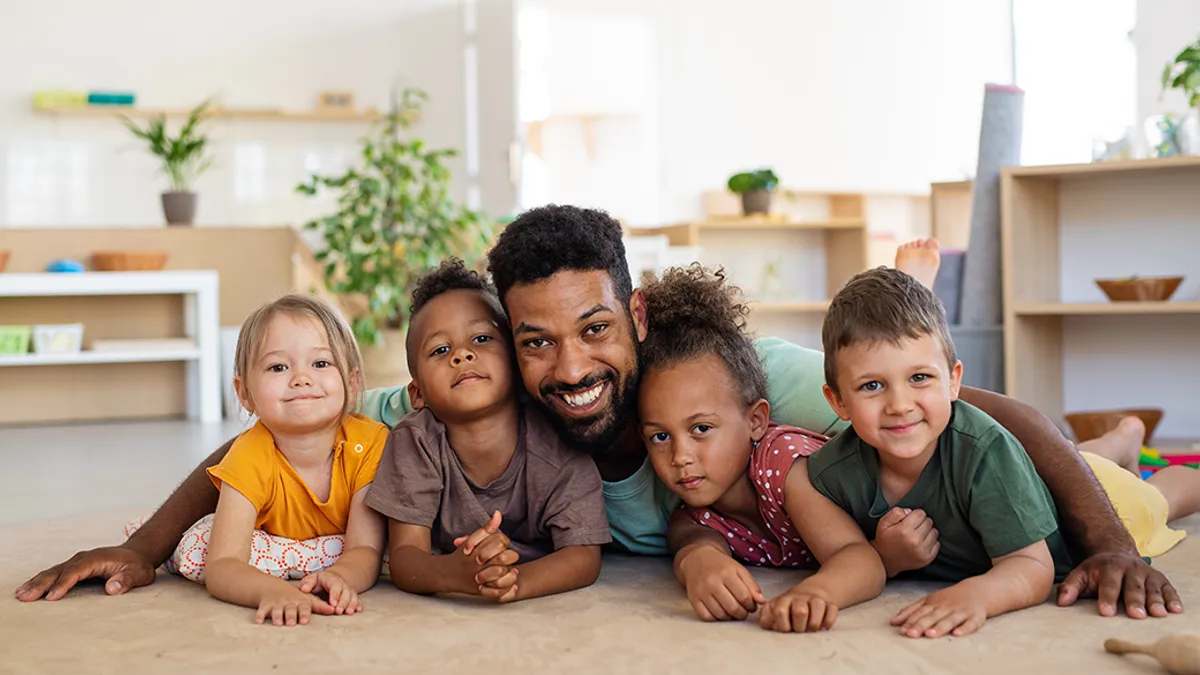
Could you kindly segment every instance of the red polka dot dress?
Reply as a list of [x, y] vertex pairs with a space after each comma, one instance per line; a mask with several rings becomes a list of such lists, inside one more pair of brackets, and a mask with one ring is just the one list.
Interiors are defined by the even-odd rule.
[[802, 540], [788, 516], [785, 507], [784, 491], [788, 474], [795, 459], [809, 456], [827, 441], [827, 437], [794, 427], [772, 424], [752, 452], [748, 470], [759, 499], [759, 511], [768, 529], [768, 537], [762, 538], [732, 518], [728, 518], [711, 507], [700, 508], [684, 505], [672, 515], [713, 529], [725, 535], [736, 559], [747, 564], [780, 567], [814, 568], [819, 565]]

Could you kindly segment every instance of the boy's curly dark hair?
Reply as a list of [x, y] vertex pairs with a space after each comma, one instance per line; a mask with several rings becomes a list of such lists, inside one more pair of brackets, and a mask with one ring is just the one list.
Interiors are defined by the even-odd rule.
[[650, 282], [643, 289], [647, 301], [648, 335], [642, 345], [643, 373], [712, 353], [724, 362], [744, 404], [749, 405], [767, 396], [767, 379], [747, 328], [748, 307], [745, 303], [741, 289], [728, 283], [722, 267], [712, 271], [697, 262], [685, 267], [676, 267], [666, 270], [661, 278]]
[[503, 304], [508, 291], [515, 285], [537, 282], [564, 270], [586, 271], [599, 270], [609, 274], [617, 297], [627, 309], [633, 291], [620, 223], [603, 211], [567, 205], [550, 204], [526, 211], [505, 228], [488, 254], [488, 266]]
[[505, 321], [506, 315], [499, 301], [495, 287], [487, 277], [468, 267], [462, 259], [452, 256], [419, 278], [412, 293], [406, 342], [410, 373], [415, 372], [411, 340], [413, 336], [412, 327], [418, 314], [429, 302], [447, 292], [454, 290], [472, 290], [481, 292], [486, 302], [495, 313], [498, 320]]

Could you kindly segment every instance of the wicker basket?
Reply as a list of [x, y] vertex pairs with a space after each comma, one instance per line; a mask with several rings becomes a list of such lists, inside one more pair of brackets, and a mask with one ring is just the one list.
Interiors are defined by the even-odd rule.
[[92, 266], [95, 271], [155, 271], [162, 270], [165, 266], [168, 256], [167, 252], [139, 251], [98, 251], [92, 253]]
[[1128, 416], [1135, 416], [1141, 419], [1145, 428], [1145, 434], [1143, 444], [1148, 445], [1165, 412], [1160, 408], [1149, 409], [1121, 409], [1094, 411], [1083, 411], [1065, 414], [1064, 417], [1076, 437], [1076, 442], [1080, 443], [1099, 437], [1116, 428], [1121, 420]]
[[10, 252], [7, 250], [0, 250], [0, 272], [3, 272], [5, 268], [10, 256]]
[[32, 326], [22, 326], [13, 325], [9, 326], [0, 326], [0, 355], [16, 355], [28, 353], [33, 330]]
[[1172, 277], [1132, 277], [1121, 279], [1096, 279], [1095, 282], [1110, 300], [1115, 302], [1138, 301], [1167, 301], [1185, 278], [1181, 276]]

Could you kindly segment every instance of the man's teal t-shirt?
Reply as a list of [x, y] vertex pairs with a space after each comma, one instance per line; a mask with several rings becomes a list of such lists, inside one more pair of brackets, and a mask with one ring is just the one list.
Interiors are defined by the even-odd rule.
[[[824, 371], [823, 352], [807, 349], [778, 338], [755, 339], [755, 347], [767, 376], [772, 421], [832, 436], [847, 426], [829, 406], [823, 395]], [[603, 494], [615, 547], [640, 555], [668, 555], [667, 530], [670, 514], [681, 502], [658, 477], [648, 459], [634, 474], [620, 481], [603, 483]], [[371, 389], [365, 393], [360, 413], [391, 427], [412, 410], [406, 387]]]

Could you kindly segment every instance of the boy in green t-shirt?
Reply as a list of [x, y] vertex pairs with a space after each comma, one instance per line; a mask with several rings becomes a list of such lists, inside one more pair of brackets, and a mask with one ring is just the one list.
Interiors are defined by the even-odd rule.
[[928, 517], [923, 534], [928, 545], [924, 561], [880, 551], [889, 575], [919, 569], [925, 576], [957, 583], [904, 608], [891, 621], [908, 637], [971, 634], [989, 617], [1045, 602], [1057, 578], [1062, 579], [1080, 557], [1061, 535], [1054, 502], [1021, 445], [1009, 432], [980, 410], [958, 400], [962, 372], [941, 305], [930, 290], [905, 273], [883, 267], [857, 274], [834, 298], [823, 326], [827, 398], [840, 417], [853, 425], [809, 458], [809, 475], [814, 488], [852, 515], [869, 539], [875, 537], [877, 527], [891, 525], [920, 508]]

